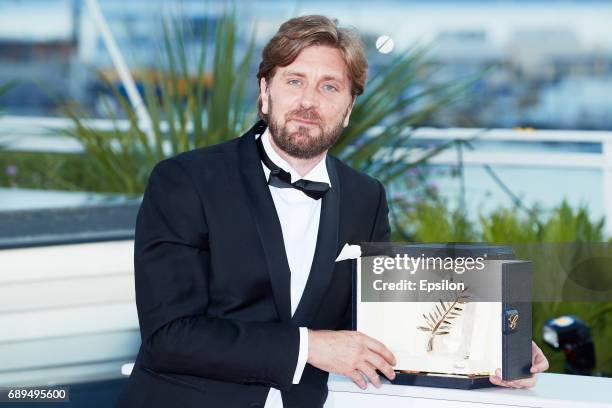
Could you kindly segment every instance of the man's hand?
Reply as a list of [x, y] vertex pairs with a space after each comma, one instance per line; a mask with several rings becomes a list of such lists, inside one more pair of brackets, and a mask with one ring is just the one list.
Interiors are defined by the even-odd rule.
[[495, 375], [490, 376], [490, 382], [496, 385], [504, 386], [514, 388], [532, 388], [536, 382], [536, 373], [545, 371], [550, 367], [547, 359], [536, 343], [532, 341], [532, 365], [531, 369], [532, 377], [510, 381], [505, 381], [501, 380], [501, 370], [497, 368]]
[[380, 371], [389, 379], [396, 378], [392, 366], [396, 364], [395, 356], [380, 342], [359, 332], [353, 331], [334, 331], [324, 330], [318, 331], [308, 330], [308, 363], [324, 371], [344, 375], [352, 379], [360, 388], [365, 389], [367, 385], [364, 375], [378, 388], [382, 385], [376, 370]]

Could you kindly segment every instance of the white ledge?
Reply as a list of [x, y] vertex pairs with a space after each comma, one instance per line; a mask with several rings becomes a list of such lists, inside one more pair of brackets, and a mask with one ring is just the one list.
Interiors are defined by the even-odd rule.
[[362, 390], [346, 377], [331, 375], [328, 383], [329, 393], [325, 408], [358, 408], [370, 406], [378, 406], [387, 408], [404, 407], [483, 407], [508, 406], [554, 408], [612, 408], [612, 378], [543, 373], [538, 375], [536, 386], [531, 389], [512, 389], [495, 387], [473, 390], [463, 390], [427, 387], [394, 385], [385, 381], [379, 390], [369, 383], [367, 390]]

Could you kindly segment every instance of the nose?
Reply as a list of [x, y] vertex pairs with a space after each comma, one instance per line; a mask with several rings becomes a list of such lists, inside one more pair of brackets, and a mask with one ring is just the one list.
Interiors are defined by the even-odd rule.
[[303, 88], [303, 91], [300, 100], [301, 107], [305, 109], [312, 108], [317, 108], [319, 104], [318, 94], [315, 86], [310, 85]]

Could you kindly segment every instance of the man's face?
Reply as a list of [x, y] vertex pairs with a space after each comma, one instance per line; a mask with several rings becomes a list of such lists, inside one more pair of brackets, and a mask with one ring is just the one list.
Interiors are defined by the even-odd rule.
[[350, 84], [345, 63], [340, 52], [336, 49], [328, 46], [311, 46], [304, 49], [292, 63], [285, 67], [279, 67], [269, 84], [263, 77], [260, 83], [260, 95], [262, 103], [262, 112], [268, 115], [268, 122], [273, 141], [280, 148], [293, 157], [306, 159], [316, 157], [330, 148], [339, 137], [343, 128], [347, 126], [353, 103]]

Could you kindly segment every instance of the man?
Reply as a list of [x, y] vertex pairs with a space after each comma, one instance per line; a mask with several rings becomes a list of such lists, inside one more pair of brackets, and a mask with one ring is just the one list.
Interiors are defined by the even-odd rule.
[[286, 21], [264, 49], [258, 75], [260, 90], [258, 105], [260, 121], [239, 138], [214, 146], [189, 152], [161, 162], [153, 169], [138, 216], [135, 241], [136, 296], [142, 343], [131, 377], [119, 400], [118, 407], [322, 407], [326, 399], [328, 371], [348, 376], [363, 389], [367, 380], [380, 387], [378, 371], [393, 379], [394, 356], [383, 344], [360, 333], [350, 331], [351, 270], [348, 262], [333, 262], [345, 243], [389, 240], [388, 210], [384, 188], [378, 181], [343, 164], [327, 152], [348, 124], [355, 98], [363, 92], [367, 70], [367, 60], [357, 36], [322, 16], [305, 16]]

